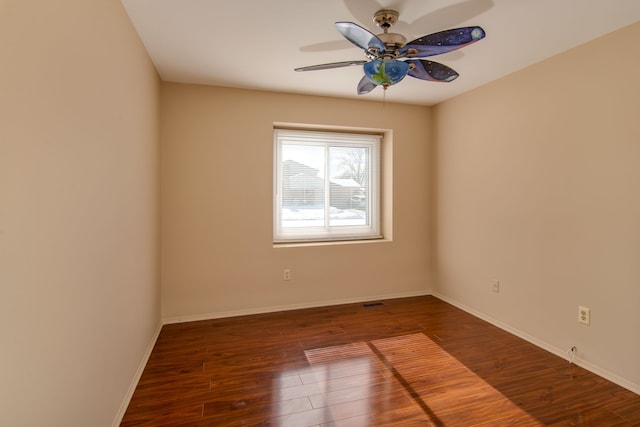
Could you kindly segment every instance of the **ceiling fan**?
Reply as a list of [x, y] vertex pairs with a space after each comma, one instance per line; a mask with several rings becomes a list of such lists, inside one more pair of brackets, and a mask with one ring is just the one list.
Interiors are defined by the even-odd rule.
[[364, 74], [357, 87], [357, 93], [361, 95], [369, 93], [378, 86], [382, 86], [384, 90], [402, 80], [407, 75], [418, 79], [439, 82], [450, 82], [456, 79], [459, 75], [456, 71], [445, 65], [432, 61], [421, 59], [453, 51], [477, 42], [485, 37], [485, 32], [480, 26], [465, 27], [447, 30], [423, 36], [408, 43], [406, 38], [400, 34], [390, 33], [389, 29], [398, 21], [399, 14], [396, 10], [382, 9], [374, 14], [373, 20], [384, 32], [377, 35], [352, 22], [336, 22], [337, 30], [348, 40], [365, 51], [366, 60], [344, 61], [296, 68], [295, 71], [310, 71], [362, 65]]

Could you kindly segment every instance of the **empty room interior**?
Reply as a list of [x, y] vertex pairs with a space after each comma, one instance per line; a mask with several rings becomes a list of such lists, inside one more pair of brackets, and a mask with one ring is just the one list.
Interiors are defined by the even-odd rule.
[[[543, 19], [518, 13], [520, 3], [508, 0], [278, 1], [0, 0], [0, 312], [2, 328], [0, 426], [234, 425], [351, 426], [362, 425], [640, 425], [640, 48], [640, 5], [631, 0], [572, 1], [573, 20], [551, 1], [534, 2]], [[365, 237], [292, 238], [284, 215], [304, 210], [279, 192], [281, 131], [377, 136], [378, 164], [364, 191], [343, 174], [323, 187], [326, 212], [352, 213], [377, 224]], [[412, 17], [459, 17], [457, 26], [481, 25], [487, 37], [436, 59], [460, 73], [456, 81], [431, 81], [427, 62], [413, 61], [405, 80], [388, 84], [364, 79], [361, 64], [371, 60], [336, 30], [335, 21], [356, 22], [377, 34], [375, 24], [358, 16], [396, 7], [400, 12], [397, 30], [416, 37], [454, 27], [412, 29]], [[541, 45], [568, 37], [598, 15], [601, 31], [549, 53], [515, 41], [535, 19]], [[354, 59], [357, 65], [295, 73], [294, 67]], [[349, 191], [342, 206], [327, 194], [336, 189]], [[529, 63], [519, 62], [518, 51], [530, 50]], [[190, 48], [188, 35], [196, 33], [201, 41]], [[354, 385], [357, 376], [376, 386]], [[302, 176], [312, 170], [294, 162]], [[187, 69], [191, 59], [203, 68]]]

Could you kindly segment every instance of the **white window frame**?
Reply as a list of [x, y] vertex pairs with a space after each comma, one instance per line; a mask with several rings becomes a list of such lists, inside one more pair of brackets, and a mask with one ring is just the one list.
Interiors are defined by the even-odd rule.
[[[284, 129], [275, 128], [274, 133], [274, 212], [273, 239], [274, 243], [292, 243], [382, 239], [382, 235], [380, 226], [381, 198], [381, 172], [382, 135], [378, 133], [355, 133]], [[370, 172], [367, 202], [367, 225], [333, 226], [329, 225], [330, 180], [325, 178], [325, 226], [315, 227], [308, 226], [300, 227], [283, 227], [282, 210], [283, 205], [282, 186], [282, 146], [287, 144], [332, 147], [367, 147], [370, 153], [368, 167]], [[329, 164], [325, 160], [323, 173], [325, 177], [329, 176]]]

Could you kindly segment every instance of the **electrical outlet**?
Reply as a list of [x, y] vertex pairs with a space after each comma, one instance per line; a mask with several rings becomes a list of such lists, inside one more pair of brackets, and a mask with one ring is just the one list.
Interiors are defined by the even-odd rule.
[[497, 293], [501, 292], [500, 291], [500, 284], [499, 280], [493, 280], [492, 285], [492, 292]]
[[283, 280], [287, 281], [291, 280], [291, 270], [289, 269], [284, 269], [283, 274]]
[[578, 315], [578, 321], [583, 324], [590, 325], [590, 308], [582, 306], [579, 306]]

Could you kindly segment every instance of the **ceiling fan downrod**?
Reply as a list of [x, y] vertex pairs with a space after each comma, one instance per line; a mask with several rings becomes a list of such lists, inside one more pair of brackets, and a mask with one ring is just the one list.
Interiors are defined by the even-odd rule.
[[383, 30], [383, 34], [378, 34], [377, 36], [385, 45], [392, 52], [402, 47], [406, 44], [407, 40], [403, 35], [395, 33], [389, 33], [388, 30], [398, 21], [399, 15], [398, 11], [387, 9], [383, 9], [376, 12], [373, 17], [373, 21], [377, 26]]

